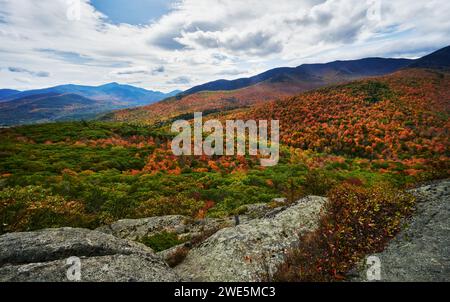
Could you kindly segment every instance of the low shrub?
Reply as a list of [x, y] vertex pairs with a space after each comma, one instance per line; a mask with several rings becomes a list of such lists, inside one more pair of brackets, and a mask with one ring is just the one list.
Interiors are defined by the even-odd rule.
[[92, 228], [98, 226], [98, 222], [93, 216], [86, 213], [82, 203], [75, 201], [69, 201], [58, 195], [53, 195], [50, 191], [37, 186], [28, 186], [26, 187], [7, 188], [0, 191], [0, 217], [1, 221], [0, 228], [0, 233], [31, 231], [47, 228], [67, 227], [65, 226]]
[[232, 215], [244, 215], [249, 211], [248, 206], [244, 205], [243, 205], [231, 212]]
[[310, 195], [325, 196], [331, 188], [332, 188], [336, 185], [336, 181], [331, 177], [327, 175], [324, 171], [318, 169], [314, 170], [309, 170], [305, 178], [305, 182], [303, 186], [304, 195]]
[[141, 237], [140, 242], [151, 248], [156, 252], [158, 252], [163, 251], [175, 246], [183, 243], [184, 241], [180, 240], [177, 235], [177, 234], [169, 232], [162, 232], [151, 236], [142, 238]]
[[301, 236], [302, 246], [289, 252], [284, 263], [279, 268], [274, 277], [276, 281], [335, 281], [344, 279], [347, 272], [366, 255], [382, 251], [391, 238], [400, 230], [402, 220], [412, 213], [415, 201], [413, 196], [386, 184], [378, 184], [368, 188], [357, 186], [345, 182], [328, 193], [329, 201], [324, 208], [324, 212], [319, 222], [319, 228], [314, 232]]
[[185, 247], [180, 247], [166, 259], [166, 261], [169, 266], [169, 267], [173, 268], [182, 263], [187, 256], [190, 250], [189, 248]]
[[144, 202], [143, 202], [137, 207], [135, 212], [137, 217], [150, 217], [154, 216], [177, 215], [182, 215], [192, 217], [196, 217], [200, 210], [204, 209], [205, 202], [186, 197], [180, 194], [175, 196], [165, 197], [166, 196], [155, 197]]
[[197, 235], [189, 239], [189, 244], [185, 246], [179, 248], [166, 259], [167, 264], [172, 268], [183, 262], [186, 257], [191, 249], [199, 246], [207, 239], [213, 235], [219, 230], [220, 230], [220, 227], [216, 228], [208, 229], [204, 230]]

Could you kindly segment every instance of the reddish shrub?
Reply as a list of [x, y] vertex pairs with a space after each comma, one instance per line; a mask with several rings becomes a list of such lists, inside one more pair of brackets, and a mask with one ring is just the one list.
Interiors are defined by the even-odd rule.
[[363, 186], [363, 181], [361, 179], [354, 177], [350, 177], [345, 180], [345, 183], [356, 186]]
[[380, 184], [370, 188], [366, 188], [345, 183], [329, 192], [329, 199], [319, 223], [319, 228], [314, 232], [304, 235], [301, 239], [302, 245], [297, 249], [290, 252], [287, 257], [285, 263], [280, 266], [274, 280], [283, 281], [335, 281], [344, 279], [345, 274], [365, 255], [383, 250], [387, 242], [399, 231], [402, 219], [412, 213], [415, 199], [410, 195], [385, 184]]
[[177, 266], [178, 265], [183, 262], [190, 250], [189, 248], [185, 247], [180, 247], [166, 259], [167, 264], [172, 268]]

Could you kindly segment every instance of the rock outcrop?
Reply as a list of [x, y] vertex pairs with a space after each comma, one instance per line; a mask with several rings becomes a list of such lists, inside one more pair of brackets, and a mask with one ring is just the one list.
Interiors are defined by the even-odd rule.
[[205, 241], [198, 247], [191, 250], [184, 262], [174, 269], [183, 279], [190, 281], [224, 281], [228, 282], [239, 281], [258, 281], [268, 279], [277, 267], [284, 259], [285, 251], [299, 245], [299, 234], [311, 231], [317, 228], [319, 215], [327, 198], [311, 196], [301, 200], [294, 205], [268, 218], [255, 219], [235, 227], [231, 227], [220, 230]]
[[[410, 191], [418, 198], [417, 210], [414, 216], [405, 222], [404, 229], [394, 238], [383, 252], [373, 255], [378, 257], [380, 261], [381, 281], [390, 282], [431, 282], [450, 281], [450, 179], [429, 184]], [[365, 264], [361, 263], [353, 272], [353, 281], [367, 281]]]
[[48, 229], [35, 232], [13, 233], [6, 234], [0, 237], [0, 281], [53, 281], [57, 282], [72, 281], [67, 277], [67, 273], [72, 263], [66, 261], [71, 257], [78, 257], [81, 262], [80, 272], [81, 281], [102, 282], [143, 281], [147, 282], [162, 281], [180, 281], [179, 277], [149, 248], [141, 244], [121, 239], [103, 233], [83, 229], [65, 228], [58, 229]]
[[158, 233], [165, 232], [176, 233], [182, 238], [187, 238], [192, 237], [202, 232], [223, 227], [232, 225], [231, 220], [219, 219], [212, 219], [194, 220], [185, 216], [175, 215], [171, 215], [167, 216], [162, 216], [139, 219], [126, 219], [120, 220], [110, 225], [98, 228], [97, 231], [113, 235], [119, 238], [138, 241], [145, 237], [149, 237]]
[[[159, 233], [166, 232], [175, 233], [181, 238], [187, 239], [198, 236], [202, 233], [207, 233], [213, 230], [217, 230], [226, 227], [231, 227], [235, 225], [235, 221], [234, 217], [220, 218], [193, 219], [189, 217], [178, 215], [170, 215], [166, 216], [160, 216], [138, 219], [122, 219], [111, 224], [95, 229], [100, 232], [113, 235], [119, 238], [138, 241], [145, 237], [149, 237]], [[240, 210], [242, 210], [239, 216], [240, 223], [245, 223], [254, 219], [274, 216], [275, 214], [284, 210], [288, 207], [285, 203], [283, 198], [278, 201], [278, 207], [274, 208], [265, 203], [253, 204], [243, 206]]]
[[[32, 232], [6, 234], [0, 237], [0, 281], [70, 281], [67, 272], [72, 264], [67, 261], [72, 256], [81, 261], [81, 281], [151, 281], [267, 281], [283, 261], [287, 250], [301, 246], [299, 235], [316, 230], [320, 214], [327, 199], [323, 197], [309, 196], [291, 205], [281, 202], [273, 204], [261, 204], [249, 205], [239, 210], [241, 224], [234, 226], [235, 218], [195, 220], [175, 215], [132, 220], [122, 220], [94, 231], [70, 228], [50, 229]], [[376, 255], [381, 260], [381, 281], [450, 281], [450, 180], [445, 180], [428, 184], [412, 191], [418, 198], [418, 209], [414, 216], [408, 220], [404, 229], [388, 246], [383, 252]], [[175, 233], [181, 238], [187, 239], [186, 243], [155, 254], [153, 250], [135, 241], [164, 231]], [[352, 274], [352, 281], [366, 281], [366, 271], [362, 263]], [[164, 259], [173, 259], [174, 254], [178, 260], [171, 266], [183, 261], [171, 270]]]

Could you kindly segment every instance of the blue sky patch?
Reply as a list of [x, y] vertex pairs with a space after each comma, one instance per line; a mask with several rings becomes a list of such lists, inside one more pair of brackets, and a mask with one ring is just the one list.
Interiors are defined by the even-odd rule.
[[115, 24], [125, 23], [133, 25], [144, 25], [156, 20], [171, 10], [171, 5], [176, 1], [160, 0], [91, 0], [91, 4], [99, 11], [108, 17], [111, 22]]

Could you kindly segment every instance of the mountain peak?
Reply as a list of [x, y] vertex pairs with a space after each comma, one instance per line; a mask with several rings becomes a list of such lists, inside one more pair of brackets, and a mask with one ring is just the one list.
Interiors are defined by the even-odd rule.
[[1, 103], [1, 99], [14, 96], [15, 95], [19, 93], [20, 93], [20, 91], [11, 89], [0, 89], [0, 101]]
[[97, 86], [100, 87], [117, 87], [122, 85], [116, 82], [110, 82], [112, 83], [108, 83], [103, 85]]
[[408, 67], [413, 68], [420, 68], [443, 69], [449, 69], [450, 67], [450, 46], [447, 46], [419, 59], [418, 58], [415, 62], [408, 66]]

